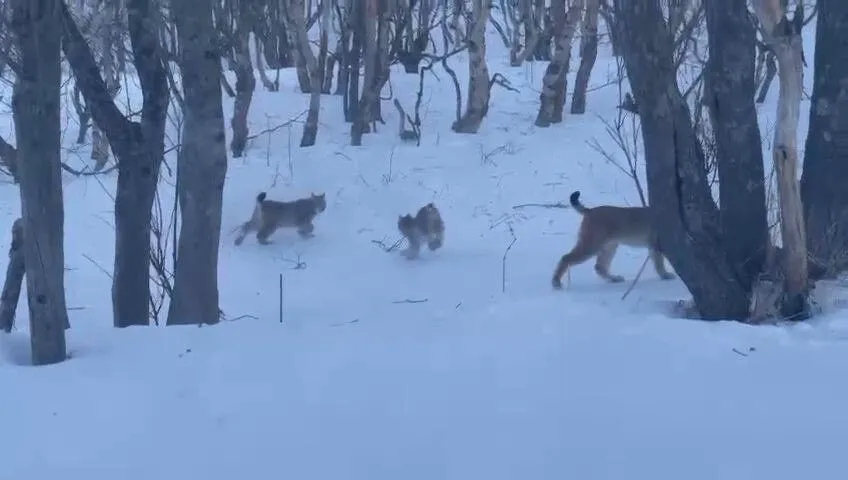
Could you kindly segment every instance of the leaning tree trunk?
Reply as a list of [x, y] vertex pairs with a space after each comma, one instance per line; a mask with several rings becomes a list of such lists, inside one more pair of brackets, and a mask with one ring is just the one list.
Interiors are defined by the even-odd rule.
[[23, 245], [24, 245], [23, 232], [23, 218], [18, 218], [13, 223], [11, 231], [12, 237], [10, 248], [8, 253], [9, 261], [7, 266], [5, 279], [0, 297], [0, 330], [9, 333], [12, 331], [20, 296], [22, 284], [25, 274], [25, 263]]
[[734, 319], [745, 320], [748, 314], [748, 292], [737, 278], [736, 270], [729, 260], [723, 246], [718, 212], [711, 196], [703, 156], [699, 151], [689, 109], [677, 84], [673, 50], [673, 40], [657, 2], [634, 2], [630, 0], [615, 0], [616, 19], [624, 62], [640, 118], [645, 152], [649, 202], [661, 249], [691, 293], [700, 318], [710, 320]]
[[233, 107], [233, 115], [231, 120], [232, 136], [230, 146], [233, 158], [240, 158], [244, 153], [249, 132], [248, 123], [248, 115], [256, 85], [256, 81], [251, 62], [249, 47], [249, 39], [251, 28], [254, 22], [255, 13], [248, 2], [239, 2], [239, 9], [236, 21], [235, 46], [233, 62], [236, 78], [236, 95]]
[[785, 293], [781, 310], [784, 317], [792, 319], [803, 319], [809, 315], [808, 297], [810, 289], [809, 282], [806, 241], [799, 183], [797, 176], [798, 158], [797, 132], [800, 116], [801, 97], [803, 81], [803, 57], [801, 31], [803, 19], [803, 11], [800, 3], [793, 20], [789, 20], [780, 0], [754, 0], [754, 7], [763, 30], [764, 38], [776, 56], [778, 64], [778, 77], [780, 81], [777, 117], [773, 147], [773, 159], [775, 166], [779, 199], [782, 244], [784, 252]]
[[13, 93], [12, 103], [18, 150], [21, 204], [24, 234], [24, 258], [29, 308], [32, 362], [35, 366], [63, 362], [67, 357], [65, 335], [68, 322], [64, 285], [64, 216], [60, 162], [61, 130], [60, 117], [61, 59], [61, 16], [57, 0], [15, 0], [11, 3], [12, 11], [11, 28], [16, 37], [20, 60]]
[[848, 270], [848, 189], [845, 184], [848, 177], [848, 48], [844, 48], [844, 41], [848, 26], [848, 2], [841, 0], [819, 0], [814, 61], [814, 75], [809, 125], [801, 183], [801, 194], [803, 202], [808, 250], [813, 260], [831, 274]]
[[583, 25], [580, 51], [581, 61], [575, 79], [575, 85], [572, 99], [571, 114], [581, 114], [585, 113], [587, 92], [591, 73], [597, 57], [598, 45], [598, 23], [600, 0], [587, 0], [586, 10], [582, 25]]
[[[300, 145], [302, 147], [313, 146], [316, 142], [318, 127], [321, 91], [323, 76], [314, 53], [310, 44], [306, 24], [304, 0], [292, 0], [287, 10], [287, 29], [295, 34], [296, 40], [297, 57], [302, 60], [308, 73], [310, 98], [309, 107]], [[325, 39], [329, 22], [330, 10], [329, 1], [323, 0], [320, 6], [322, 18], [321, 25], [322, 35]]]
[[178, 161], [178, 191], [181, 221], [177, 258], [174, 275], [174, 289], [168, 312], [167, 324], [213, 324], [219, 321], [218, 263], [222, 210], [222, 198], [227, 166], [222, 91], [218, 77], [220, 58], [207, 52], [215, 51], [215, 34], [210, 0], [181, 0], [174, 4], [174, 13], [181, 50], [180, 62], [186, 113], [183, 128], [183, 142]]
[[64, 3], [59, 2], [62, 13], [62, 48], [96, 124], [105, 132], [117, 160], [118, 174], [115, 202], [115, 257], [112, 290], [114, 326], [149, 325], [151, 299], [150, 288], [150, 247], [152, 208], [155, 196], [161, 163], [164, 155], [164, 137], [169, 99], [169, 91], [159, 38], [156, 28], [158, 11], [153, 9], [150, 0], [128, 0], [127, 5], [130, 38], [133, 52], [133, 61], [143, 93], [141, 123], [128, 120], [116, 106], [100, 73], [91, 51]]
[[586, 0], [575, 0], [566, 13], [565, 8], [565, 0], [554, 0], [554, 6], [550, 9], [555, 17], [554, 22], [555, 52], [553, 58], [547, 66], [540, 95], [540, 106], [535, 125], [541, 127], [547, 127], [554, 123], [562, 122], [562, 111], [566, 87], [566, 77], [570, 60], [572, 41]]
[[706, 99], [716, 143], [716, 153], [719, 178], [720, 210], [724, 238], [733, 240], [725, 243], [732, 263], [739, 266], [739, 280], [749, 291], [765, 264], [769, 238], [761, 138], [754, 98], [756, 91], [755, 65], [756, 55], [756, 30], [748, 16], [746, 3], [738, 0], [714, 0], [705, 4], [705, 11], [710, 51], [705, 71]]
[[486, 56], [486, 48], [485, 31], [489, 20], [491, 5], [488, 0], [472, 0], [472, 13], [473, 17], [468, 27], [469, 85], [466, 110], [463, 116], [452, 125], [452, 130], [457, 133], [465, 133], [472, 134], [477, 133], [488, 111], [490, 96], [490, 82]]
[[[112, 21], [115, 17], [115, 13], [118, 8], [113, 2], [104, 2], [101, 6], [103, 10], [95, 15], [102, 15], [97, 36], [100, 40], [101, 50], [101, 64], [103, 73], [110, 96], [114, 99], [119, 89], [119, 84], [114, 48], [116, 27]], [[92, 135], [91, 158], [95, 163], [94, 171], [101, 171], [109, 160], [109, 142], [102, 130], [95, 124], [92, 128]]]

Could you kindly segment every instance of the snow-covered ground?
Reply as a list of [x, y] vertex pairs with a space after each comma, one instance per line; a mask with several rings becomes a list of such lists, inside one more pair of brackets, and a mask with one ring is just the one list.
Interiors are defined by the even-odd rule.
[[[838, 286], [830, 286], [820, 299], [825, 313], [807, 324], [753, 327], [728, 322], [704, 323], [671, 317], [671, 305], [688, 295], [680, 281], [661, 282], [649, 267], [627, 299], [620, 299], [630, 284], [606, 285], [588, 263], [573, 269], [570, 289], [552, 292], [549, 279], [558, 257], [573, 245], [580, 216], [568, 209], [512, 208], [518, 204], [564, 202], [572, 191], [581, 189], [586, 205], [639, 203], [633, 183], [586, 143], [594, 138], [614, 152], [601, 120], [616, 115], [615, 63], [603, 47], [593, 74], [587, 112], [545, 130], [533, 127], [544, 64], [510, 68], [498, 36], [490, 36], [489, 70], [504, 74], [521, 93], [494, 88], [490, 112], [477, 136], [451, 134], [455, 96], [444, 72], [426, 82], [422, 147], [398, 143], [395, 110], [385, 101], [386, 125], [351, 148], [339, 96], [324, 97], [317, 147], [299, 149], [300, 125], [255, 138], [246, 157], [230, 162], [226, 186], [220, 272], [221, 305], [229, 320], [213, 327], [111, 328], [110, 276], [113, 252], [112, 205], [115, 177], [65, 177], [67, 296], [73, 328], [67, 332], [71, 359], [59, 365], [29, 368], [28, 312], [22, 300], [14, 333], [0, 337], [0, 479], [360, 479], [364, 480], [413, 479], [838, 479], [848, 472], [841, 449], [848, 438], [848, 389], [845, 385], [848, 327]], [[238, 248], [230, 231], [249, 216], [259, 190], [278, 200], [326, 192], [329, 208], [316, 219], [316, 237], [304, 241], [291, 231], [277, 231], [270, 246], [258, 245], [252, 235]], [[431, 200], [441, 209], [447, 227], [445, 247], [412, 263], [373, 242], [395, 243], [397, 215], [412, 212]], [[293, 72], [284, 71], [280, 93], [257, 91], [251, 111], [252, 132], [275, 126], [305, 109], [309, 99], [298, 92]], [[9, 226], [20, 210], [17, 189], [0, 184], [0, 225]], [[612, 269], [632, 280], [646, 252], [622, 247]], [[418, 76], [392, 72], [392, 92], [410, 109]], [[85, 165], [89, 150], [73, 150], [76, 128], [71, 110], [65, 140], [70, 165]], [[770, 136], [777, 83], [762, 111], [763, 136]], [[165, 168], [161, 191], [165, 206], [172, 200], [173, 181]], [[466, 57], [458, 54], [452, 61], [466, 89]], [[12, 133], [11, 119], [3, 118], [0, 133]], [[809, 103], [805, 100], [801, 134], [805, 136]], [[282, 324], [278, 281], [284, 276]], [[7, 249], [10, 235], [4, 226], [0, 248]]]

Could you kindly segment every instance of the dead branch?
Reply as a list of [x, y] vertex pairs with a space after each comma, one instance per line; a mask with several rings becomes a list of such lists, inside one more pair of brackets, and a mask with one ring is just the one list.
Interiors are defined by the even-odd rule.
[[512, 209], [518, 209], [532, 207], [544, 208], [553, 209], [564, 209], [571, 208], [571, 206], [567, 204], [560, 202], [555, 203], [533, 203], [521, 204], [513, 206]]

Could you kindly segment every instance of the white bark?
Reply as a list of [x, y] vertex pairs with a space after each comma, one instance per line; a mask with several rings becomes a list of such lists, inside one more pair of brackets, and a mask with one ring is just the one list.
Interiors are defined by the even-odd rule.
[[783, 27], [791, 24], [778, 0], [754, 0], [755, 11], [760, 22], [764, 39], [774, 52], [778, 62], [779, 94], [776, 126], [773, 147], [773, 159], [777, 173], [782, 242], [786, 255], [784, 267], [787, 275], [786, 288], [789, 296], [802, 295], [808, 290], [808, 269], [805, 232], [798, 177], [798, 142], [797, 137], [803, 80], [802, 57], [802, 41], [798, 30]]

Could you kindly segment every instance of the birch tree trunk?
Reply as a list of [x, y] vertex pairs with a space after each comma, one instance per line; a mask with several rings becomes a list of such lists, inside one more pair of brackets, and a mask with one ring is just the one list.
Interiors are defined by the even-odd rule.
[[[377, 27], [378, 11], [378, 0], [362, 0], [357, 10], [360, 16], [358, 20], [360, 32], [362, 33], [364, 73], [362, 83], [362, 98], [363, 100], [374, 85], [378, 67]], [[360, 147], [363, 134], [368, 132], [372, 116], [371, 112], [372, 102], [362, 100], [354, 97], [349, 100], [358, 104], [356, 115], [352, 117], [353, 121], [351, 127], [351, 145]], [[351, 76], [358, 75], [358, 72], [351, 69]]]
[[581, 114], [585, 113], [587, 92], [592, 70], [597, 57], [598, 43], [598, 23], [600, 4], [600, 0], [587, 0], [586, 9], [582, 24], [582, 34], [580, 51], [581, 61], [575, 79], [575, 88], [573, 93], [571, 109], [571, 114]]
[[16, 37], [20, 59], [20, 67], [14, 87], [12, 102], [19, 160], [20, 191], [24, 236], [23, 246], [29, 308], [32, 364], [39, 365], [57, 363], [66, 360], [65, 329], [68, 323], [64, 284], [64, 218], [60, 158], [61, 17], [60, 0], [14, 0], [11, 4], [11, 28]]
[[818, 11], [816, 33], [813, 85], [808, 134], [806, 144], [801, 186], [808, 250], [815, 262], [832, 274], [848, 270], [848, 189], [845, 184], [848, 177], [848, 50], [844, 43], [848, 29], [848, 3], [843, 0], [817, 0]]
[[462, 117], [452, 125], [452, 130], [457, 133], [466, 133], [470, 134], [477, 133], [488, 110], [490, 95], [490, 88], [489, 84], [490, 78], [486, 57], [486, 42], [485, 35], [486, 27], [489, 21], [491, 5], [489, 0], [473, 0], [472, 21], [468, 26], [469, 83], [466, 110]]
[[177, 256], [174, 275], [174, 289], [168, 312], [167, 324], [213, 324], [219, 321], [218, 263], [222, 210], [222, 198], [227, 167], [224, 114], [222, 104], [222, 91], [219, 79], [220, 71], [220, 57], [208, 54], [215, 51], [215, 34], [212, 13], [212, 0], [178, 0], [173, 6], [181, 52], [180, 59], [185, 106], [185, 120], [183, 126], [183, 143], [178, 160], [178, 192], [181, 221]]
[[777, 117], [773, 147], [773, 159], [777, 175], [782, 243], [785, 254], [784, 263], [785, 275], [785, 294], [781, 312], [786, 317], [792, 319], [803, 319], [809, 315], [808, 309], [809, 281], [805, 229], [798, 177], [798, 150], [797, 133], [799, 121], [803, 79], [801, 26], [803, 21], [803, 10], [796, 11], [794, 21], [789, 20], [780, 0], [754, 0], [755, 11], [762, 28], [764, 39], [774, 52], [778, 63], [778, 77], [780, 81]]
[[540, 106], [535, 125], [539, 127], [547, 127], [554, 123], [562, 122], [562, 111], [566, 86], [566, 78], [570, 61], [572, 41], [585, 4], [585, 0], [574, 0], [567, 12], [565, 10], [565, 0], [555, 0], [551, 8], [554, 19], [555, 53], [547, 67], [542, 82], [542, 90], [540, 94]]

